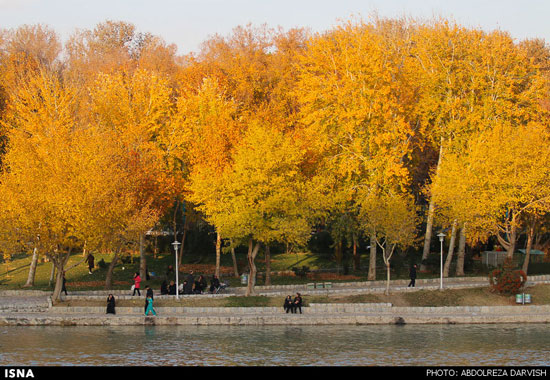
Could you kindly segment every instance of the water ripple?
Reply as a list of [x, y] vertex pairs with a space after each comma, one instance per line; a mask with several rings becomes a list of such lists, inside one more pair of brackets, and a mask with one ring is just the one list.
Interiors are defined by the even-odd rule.
[[550, 350], [547, 344], [550, 334], [546, 325], [422, 325], [382, 326], [207, 326], [63, 327], [0, 327], [0, 365], [111, 365], [216, 366], [239, 365], [256, 366], [318, 366], [323, 365], [438, 366], [442, 365], [463, 366], [479, 365], [488, 366], [517, 365], [550, 366]]

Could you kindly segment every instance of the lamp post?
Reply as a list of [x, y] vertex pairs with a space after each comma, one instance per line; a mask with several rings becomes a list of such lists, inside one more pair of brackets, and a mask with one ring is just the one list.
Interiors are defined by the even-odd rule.
[[176, 279], [176, 299], [179, 299], [179, 291], [178, 274], [179, 270], [178, 263], [178, 257], [177, 252], [178, 254], [178, 248], [181, 243], [176, 240], [172, 243], [175, 253], [175, 261], [176, 265], [175, 269]]
[[442, 232], [437, 235], [439, 237], [440, 243], [440, 286], [440, 290], [444, 289], [443, 288], [443, 242], [446, 235]]

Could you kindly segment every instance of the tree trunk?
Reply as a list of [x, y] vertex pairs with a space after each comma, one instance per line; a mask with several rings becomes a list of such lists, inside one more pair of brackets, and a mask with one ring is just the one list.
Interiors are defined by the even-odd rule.
[[239, 277], [239, 274], [237, 262], [236, 258], [235, 251], [232, 240], [230, 240], [231, 249], [231, 253], [233, 265], [234, 273], [235, 277]]
[[70, 257], [71, 250], [69, 249], [65, 257], [59, 255], [56, 259], [52, 259], [57, 271], [55, 287], [52, 296], [52, 300], [57, 301], [61, 300], [61, 292], [63, 284], [63, 279], [65, 272], [65, 267]]
[[52, 265], [50, 276], [49, 283], [48, 287], [49, 286], [51, 288], [53, 280], [54, 280], [56, 269], [55, 263], [51, 259]]
[[338, 269], [337, 269], [339, 274], [340, 273], [341, 265], [342, 267], [343, 255], [343, 244], [341, 239], [339, 239], [335, 244], [335, 258], [337, 265]]
[[[430, 197], [427, 219], [426, 230], [423, 251], [422, 259], [420, 268], [421, 272], [426, 270], [426, 266], [424, 263], [430, 253], [430, 249], [432, 234], [434, 216], [435, 206], [434, 202], [433, 197]], [[443, 152], [443, 139], [440, 145], [440, 149], [437, 166], [435, 172], [435, 176], [437, 176], [440, 170], [441, 163]]]
[[181, 244], [178, 258], [178, 262], [181, 266], [183, 255], [184, 246], [185, 242], [187, 233], [187, 220], [184, 225], [184, 229]]
[[256, 278], [256, 272], [257, 272], [254, 260], [258, 252], [261, 243], [256, 243], [255, 246], [252, 239], [249, 240], [248, 259], [248, 263], [250, 271], [249, 273], [248, 284], [245, 296], [255, 295], [255, 291], [254, 289]]
[[528, 272], [528, 267], [530, 259], [530, 255], [533, 243], [534, 234], [535, 230], [535, 226], [534, 217], [533, 220], [530, 224], [528, 229], [526, 250], [524, 262], [522, 268], [523, 271], [527, 276]]
[[377, 246], [375, 235], [371, 233], [370, 242], [370, 259], [369, 263], [368, 280], [375, 281], [376, 279], [376, 250], [377, 252], [376, 244]]
[[516, 242], [517, 238], [517, 227], [515, 223], [515, 216], [512, 220], [511, 230], [510, 235], [510, 244], [507, 251], [507, 258], [512, 259], [515, 251]]
[[423, 252], [420, 269], [422, 271], [426, 270], [425, 260], [426, 260], [430, 252], [431, 239], [432, 233], [434, 214], [434, 202], [431, 198], [429, 205], [426, 228]]
[[113, 285], [113, 277], [114, 269], [116, 265], [118, 260], [119, 252], [117, 251], [114, 256], [108, 268], [106, 276], [105, 285], [105, 289], [107, 290], [112, 289]]
[[457, 261], [455, 275], [458, 276], [464, 276], [464, 262], [465, 256], [466, 234], [466, 223], [464, 223], [460, 231], [458, 251], [457, 252]]
[[52, 300], [55, 301], [59, 301], [60, 299], [63, 282], [63, 265], [54, 261], [54, 265], [56, 266], [56, 281], [54, 290], [52, 296]]
[[140, 234], [139, 241], [140, 261], [140, 271], [139, 271], [141, 279], [146, 279], [147, 264], [146, 260], [145, 249], [145, 236], [144, 234]]
[[266, 275], [265, 280], [265, 285], [271, 285], [271, 265], [270, 249], [269, 245], [266, 245], [265, 252]]
[[35, 247], [33, 251], [33, 256], [32, 258], [28, 276], [27, 281], [23, 287], [30, 287], [34, 286], [34, 282], [36, 270], [38, 259], [38, 249]]
[[390, 294], [390, 285], [391, 269], [390, 265], [392, 256], [396, 245], [392, 245], [390, 252], [387, 257], [386, 255], [387, 251], [383, 248], [383, 256], [384, 262], [386, 265], [387, 278], [386, 285], [386, 289], [385, 294], [388, 295]]
[[517, 238], [517, 227], [515, 222], [516, 220], [516, 215], [513, 215], [511, 220], [506, 220], [506, 239], [501, 236], [500, 233], [497, 233], [497, 239], [500, 244], [506, 249], [507, 253], [507, 258], [512, 259], [515, 251], [515, 247]]
[[448, 254], [444, 265], [443, 276], [445, 278], [449, 277], [450, 266], [451, 264], [454, 252], [455, 243], [456, 239], [457, 226], [457, 222], [456, 218], [453, 222], [451, 236], [449, 245]]
[[358, 254], [357, 247], [358, 243], [357, 242], [357, 238], [355, 234], [353, 234], [353, 247], [354, 269], [355, 271], [359, 271], [360, 269], [360, 255]]
[[216, 249], [216, 261], [215, 274], [219, 279], [220, 271], [221, 251], [221, 236], [219, 232], [217, 232]]
[[387, 279], [386, 283], [386, 287], [385, 294], [388, 295], [389, 295], [390, 281], [390, 264], [389, 260], [386, 264]]

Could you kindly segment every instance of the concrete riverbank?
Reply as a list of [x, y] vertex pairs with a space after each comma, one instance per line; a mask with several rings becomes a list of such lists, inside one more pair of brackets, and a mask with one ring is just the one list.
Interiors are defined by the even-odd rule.
[[100, 312], [95, 308], [71, 310], [56, 310], [34, 313], [5, 313], [0, 316], [0, 326], [118, 326], [141, 325], [190, 325], [201, 326], [224, 325], [347, 325], [406, 324], [488, 324], [511, 323], [550, 323], [550, 306], [463, 307], [405, 307], [358, 305], [323, 304], [303, 307], [303, 314], [287, 314], [280, 308], [181, 308], [181, 310], [169, 310], [173, 308], [158, 308], [156, 316], [143, 316], [143, 308], [125, 308], [139, 310], [119, 310], [118, 315], [109, 315]]
[[[167, 307], [156, 307], [157, 316], [143, 316], [144, 307], [117, 307], [117, 315], [105, 315], [105, 307], [93, 306], [81, 306], [53, 305], [48, 292], [17, 290], [0, 292], [0, 326], [117, 326], [140, 325], [299, 325], [346, 325], [405, 324], [486, 324], [509, 323], [550, 323], [550, 305], [470, 306], [444, 307], [398, 307], [388, 303], [310, 304], [302, 309], [303, 314], [286, 314], [282, 307], [187, 307], [183, 306]], [[333, 284], [330, 289], [308, 289], [307, 285], [256, 287], [259, 295], [282, 296], [300, 291], [303, 295], [328, 294], [333, 295], [379, 293], [385, 291], [385, 281], [378, 282]], [[81, 291], [70, 293], [66, 300], [77, 300], [81, 301], [104, 300], [108, 293], [114, 293], [118, 299], [137, 298], [129, 296], [127, 291]], [[486, 287], [488, 282], [485, 278], [454, 278], [446, 280], [445, 288]], [[405, 281], [392, 283], [392, 292], [411, 292], [438, 288], [435, 280], [418, 280], [416, 288], [407, 288]], [[193, 297], [202, 297], [206, 298], [236, 296], [243, 291], [239, 288], [233, 288], [224, 294], [183, 296], [180, 298]], [[549, 283], [550, 276], [531, 276], [528, 281], [531, 285]], [[154, 296], [160, 299], [174, 296]]]

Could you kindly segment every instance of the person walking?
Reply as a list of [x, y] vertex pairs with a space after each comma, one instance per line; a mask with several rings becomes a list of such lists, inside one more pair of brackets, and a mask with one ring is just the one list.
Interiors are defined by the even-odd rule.
[[148, 300], [149, 298], [152, 299], [154, 298], [154, 293], [152, 289], [147, 284], [145, 287], [146, 294], [146, 298], [145, 302], [144, 311], [147, 312]]
[[87, 256], [86, 261], [88, 264], [89, 270], [89, 274], [92, 274], [92, 271], [94, 267], [95, 258], [94, 257], [92, 254], [93, 253], [91, 253]]
[[302, 298], [300, 293], [296, 293], [296, 296], [293, 301], [293, 308], [292, 312], [296, 314], [296, 310], [299, 309], [301, 315], [302, 313]]
[[62, 287], [61, 292], [63, 292], [66, 294], [64, 295], [68, 295], [66, 287], [66, 283], [65, 272], [63, 272]]
[[292, 297], [289, 295], [285, 298], [284, 305], [284, 309], [288, 314], [293, 308]]
[[115, 309], [115, 299], [112, 293], [108, 295], [107, 304], [107, 308], [106, 313], [109, 314], [116, 314]]
[[147, 316], [151, 311], [155, 317], [157, 315], [155, 309], [154, 311], [153, 302], [153, 298], [151, 297], [147, 297], [146, 300], [146, 305], [145, 316]]
[[136, 272], [134, 276], [134, 287], [133, 294], [131, 295], [135, 296], [137, 290], [138, 296], [141, 296], [140, 289], [140, 287], [141, 279], [138, 272]]
[[184, 288], [184, 294], [192, 294], [193, 292], [193, 288], [194, 280], [193, 271], [190, 271], [190, 272], [186, 279], [187, 282]]
[[410, 269], [409, 278], [410, 276], [410, 282], [408, 285], [408, 287], [415, 287], [415, 282], [417, 275], [416, 270], [418, 265], [414, 264], [413, 265]]

